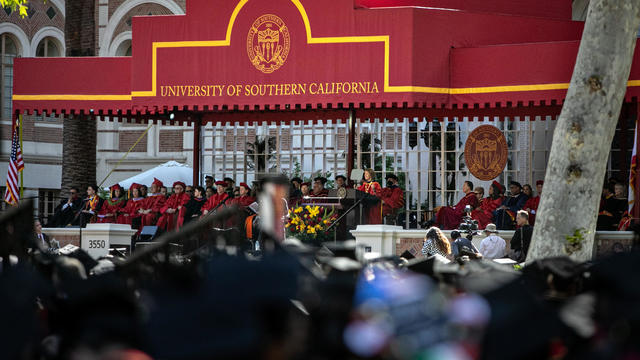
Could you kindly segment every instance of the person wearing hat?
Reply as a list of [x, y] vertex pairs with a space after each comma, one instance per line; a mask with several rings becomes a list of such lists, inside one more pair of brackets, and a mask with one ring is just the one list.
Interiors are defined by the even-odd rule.
[[140, 190], [141, 184], [134, 183], [130, 185], [131, 197], [126, 204], [121, 213], [118, 217], [117, 223], [122, 224], [127, 224], [132, 225], [132, 228], [139, 229], [140, 227], [140, 221], [139, 219], [141, 215], [138, 211], [144, 203], [144, 198], [140, 195]]
[[540, 202], [540, 198], [544, 182], [542, 180], [538, 180], [536, 183], [537, 196], [529, 198], [525, 204], [523, 209], [528, 212], [529, 216], [528, 221], [531, 226], [533, 226], [535, 222], [535, 218], [538, 207]]
[[307, 196], [314, 197], [327, 197], [328, 195], [328, 190], [324, 188], [325, 183], [326, 185], [327, 180], [326, 178], [319, 176], [313, 179], [312, 192]]
[[337, 175], [335, 178], [335, 189], [344, 188], [348, 187], [347, 186], [347, 178], [343, 175]]
[[308, 196], [310, 196], [311, 183], [309, 182], [305, 182], [301, 184], [300, 190], [302, 194], [303, 197]]
[[204, 188], [213, 187], [214, 185], [215, 180], [213, 176], [209, 175], [206, 175], [205, 178], [205, 184]]
[[218, 181], [215, 183], [217, 192], [207, 200], [207, 201], [202, 207], [202, 215], [206, 215], [210, 212], [218, 209], [225, 206], [225, 205], [231, 198], [226, 191], [227, 187], [227, 182], [223, 181]]
[[401, 211], [405, 204], [404, 199], [404, 191], [399, 186], [398, 177], [394, 174], [386, 174], [387, 185], [382, 191], [381, 200], [382, 198], [382, 214], [385, 220], [385, 224], [390, 225], [396, 225], [398, 212]]
[[291, 185], [290, 190], [290, 202], [293, 203], [297, 203], [302, 196], [303, 196], [301, 191], [300, 188], [302, 183], [302, 179], [298, 177], [295, 177], [290, 180]]
[[[357, 189], [358, 190], [374, 196], [380, 198], [382, 195], [382, 189], [379, 183], [375, 181], [375, 174], [374, 170], [369, 168], [364, 171], [363, 175], [364, 181]], [[381, 204], [378, 200], [378, 202], [373, 202], [366, 205], [367, 210], [367, 224], [382, 224], [382, 211]]]
[[[155, 225], [166, 200], [165, 196], [160, 193], [160, 189], [165, 185], [159, 179], [155, 178], [150, 188], [151, 194], [145, 198], [138, 211], [140, 214], [140, 229], [146, 226], [150, 226]], [[141, 192], [140, 196], [145, 197]]]
[[227, 184], [225, 190], [229, 196], [231, 198], [235, 196], [234, 194], [236, 190], [235, 187], [235, 182], [232, 178], [228, 177], [226, 177], [222, 180]]
[[183, 181], [176, 181], [173, 185], [173, 193], [166, 201], [160, 212], [161, 214], [157, 224], [158, 228], [168, 231], [176, 230], [180, 228], [183, 224], [186, 211], [185, 205], [190, 200], [190, 196], [185, 192], [186, 186]]
[[482, 254], [484, 258], [489, 259], [494, 259], [503, 258], [505, 255], [506, 241], [498, 235], [496, 224], [491, 223], [486, 226], [484, 231], [487, 236], [481, 242], [478, 250]]
[[242, 208], [246, 207], [256, 201], [256, 198], [251, 196], [250, 195], [251, 190], [248, 184], [241, 182], [239, 189], [239, 196], [229, 200], [226, 202], [230, 205], [236, 205]]
[[510, 195], [504, 199], [500, 207], [497, 208], [493, 215], [494, 222], [497, 226], [498, 229], [514, 229], [516, 216], [517, 211], [522, 209], [528, 199], [528, 198], [522, 191], [522, 185], [516, 181], [511, 181], [509, 185]]
[[441, 229], [448, 230], [456, 229], [461, 223], [465, 208], [468, 204], [474, 209], [479, 205], [477, 197], [473, 191], [474, 187], [472, 181], [465, 181], [462, 188], [465, 195], [455, 206], [443, 206], [437, 211], [436, 218], [436, 222]]
[[478, 229], [484, 229], [488, 224], [493, 222], [493, 213], [502, 203], [504, 199], [503, 192], [504, 194], [504, 188], [501, 184], [494, 180], [489, 188], [489, 192], [488, 197], [482, 199], [479, 207], [472, 211], [471, 215], [472, 219], [478, 221]]
[[97, 218], [97, 223], [116, 223], [117, 219], [120, 214], [122, 210], [126, 205], [126, 200], [122, 193], [122, 189], [118, 183], [110, 187], [110, 198], [104, 201], [103, 205], [98, 213]]

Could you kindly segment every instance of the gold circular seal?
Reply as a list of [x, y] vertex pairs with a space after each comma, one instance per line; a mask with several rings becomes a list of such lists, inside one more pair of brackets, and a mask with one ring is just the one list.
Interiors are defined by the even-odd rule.
[[247, 37], [247, 50], [248, 56], [252, 64], [260, 71], [268, 74], [273, 72], [282, 66], [286, 60], [290, 49], [290, 37], [288, 29], [281, 18], [272, 14], [267, 14], [261, 16], [253, 22]]
[[470, 133], [465, 145], [464, 155], [466, 164], [469, 170], [474, 176], [480, 180], [487, 181], [492, 180], [499, 176], [506, 166], [508, 155], [508, 147], [506, 139], [503, 133], [497, 128], [491, 125], [481, 125]]

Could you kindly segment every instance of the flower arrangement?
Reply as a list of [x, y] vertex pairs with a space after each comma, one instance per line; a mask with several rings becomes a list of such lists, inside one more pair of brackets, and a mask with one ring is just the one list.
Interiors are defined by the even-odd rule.
[[294, 208], [289, 211], [289, 219], [285, 225], [287, 232], [287, 236], [291, 236], [296, 238], [305, 243], [319, 244], [325, 241], [333, 240], [335, 229], [327, 230], [339, 216], [335, 211], [315, 206], [306, 205]]

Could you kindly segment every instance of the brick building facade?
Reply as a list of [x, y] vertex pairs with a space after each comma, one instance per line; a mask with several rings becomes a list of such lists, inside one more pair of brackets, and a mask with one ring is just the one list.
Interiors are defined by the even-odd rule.
[[[141, 15], [157, 15], [184, 14], [186, 0], [31, 0], [27, 18], [21, 18], [18, 13], [5, 9], [0, 9], [0, 56], [2, 60], [0, 92], [0, 118], [2, 154], [0, 158], [0, 171], [3, 185], [7, 168], [11, 123], [11, 100], [13, 80], [13, 61], [15, 57], [54, 56], [129, 56], [131, 52], [131, 17]], [[61, 195], [66, 196], [67, 181], [62, 173], [64, 139], [69, 139], [70, 134], [79, 132], [84, 139], [92, 133], [97, 137], [96, 148], [79, 147], [76, 152], [96, 151], [95, 178], [86, 181], [100, 183], [147, 128], [142, 125], [114, 122], [107, 119], [99, 120], [94, 128], [86, 124], [77, 124], [83, 119], [64, 119], [54, 114], [41, 114], [36, 116], [25, 116], [23, 128], [23, 151], [26, 164], [24, 174], [25, 198], [34, 198], [37, 214], [45, 218], [51, 214]], [[189, 128], [155, 125], [103, 184], [107, 186], [167, 161], [191, 162], [192, 132]], [[78, 171], [89, 170], [87, 164], [70, 163], [65, 166]], [[94, 172], [89, 171], [86, 176], [93, 177]]]

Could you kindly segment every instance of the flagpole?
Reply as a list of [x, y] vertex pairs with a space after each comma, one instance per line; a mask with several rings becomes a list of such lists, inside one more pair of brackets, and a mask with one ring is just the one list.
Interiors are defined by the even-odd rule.
[[[21, 151], [24, 151], [23, 142], [23, 117], [21, 113], [18, 115], [19, 125], [19, 142]], [[23, 191], [24, 193], [23, 182], [23, 171], [20, 171], [20, 198], [22, 199], [24, 196]]]

